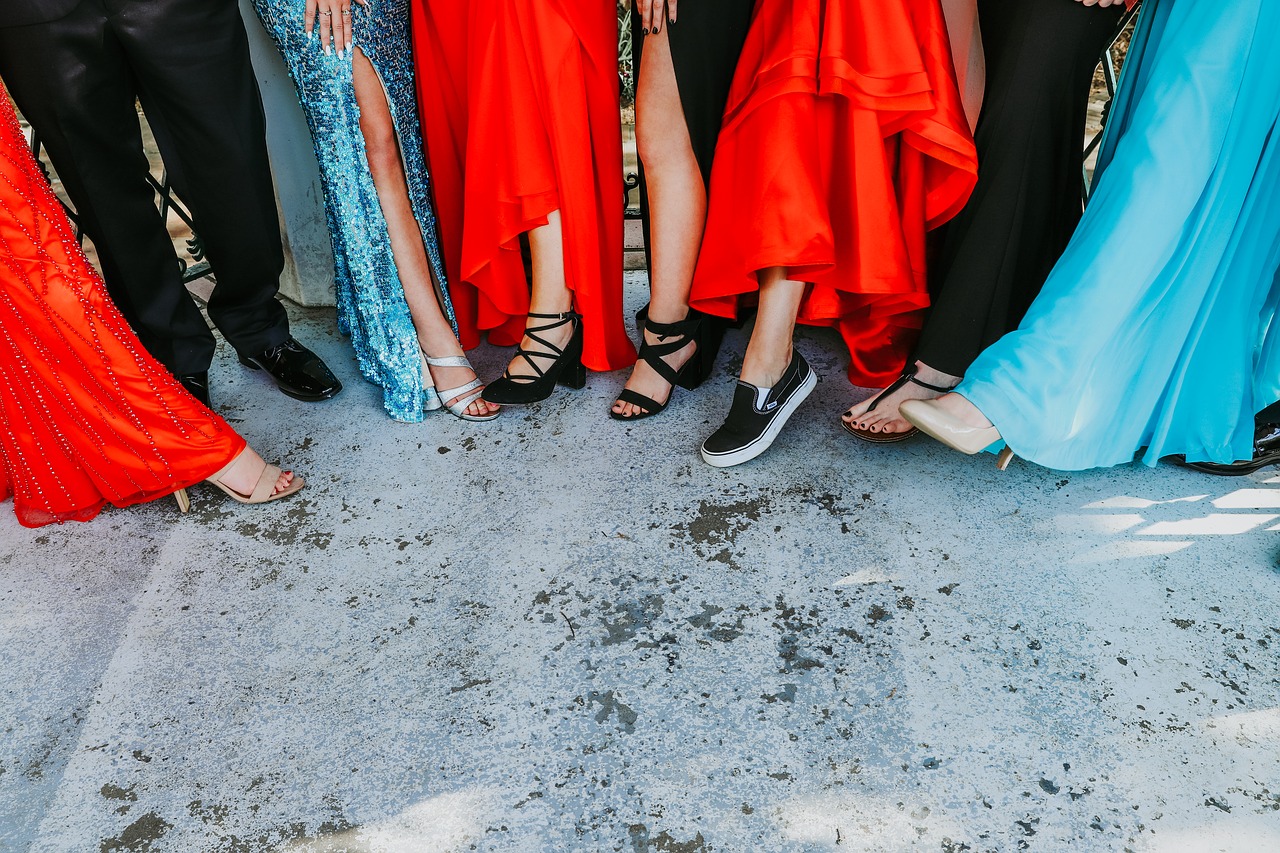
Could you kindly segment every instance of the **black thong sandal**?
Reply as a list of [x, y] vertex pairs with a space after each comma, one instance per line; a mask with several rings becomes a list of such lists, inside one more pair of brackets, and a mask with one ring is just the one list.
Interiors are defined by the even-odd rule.
[[[921, 432], [914, 426], [906, 431], [894, 433], [876, 432], [857, 428], [841, 416], [840, 421], [843, 428], [853, 436], [870, 443], [885, 444], [906, 441]], [[929, 390], [944, 394], [953, 390], [955, 386], [943, 387], [932, 385], [917, 378], [917, 369], [913, 366], [908, 366], [894, 383], [877, 395], [868, 408], [867, 412], [873, 411], [882, 400], [908, 383], [913, 383]]]

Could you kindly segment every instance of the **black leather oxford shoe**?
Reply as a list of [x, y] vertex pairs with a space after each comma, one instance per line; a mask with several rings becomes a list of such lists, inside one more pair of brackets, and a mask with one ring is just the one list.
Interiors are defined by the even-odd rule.
[[302, 401], [312, 402], [330, 399], [343, 389], [341, 383], [319, 357], [309, 349], [290, 337], [280, 344], [256, 355], [239, 355], [240, 363], [250, 368], [263, 370], [271, 376], [280, 390], [286, 395]]
[[187, 391], [207, 408], [212, 408], [209, 391], [208, 378], [208, 371], [198, 373], [179, 375], [174, 376]]

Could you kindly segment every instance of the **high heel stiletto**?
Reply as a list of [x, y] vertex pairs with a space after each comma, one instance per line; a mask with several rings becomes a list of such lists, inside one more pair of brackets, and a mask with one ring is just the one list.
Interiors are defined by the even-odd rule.
[[[923, 432], [955, 450], [971, 455], [977, 454], [1002, 442], [1002, 438], [996, 426], [981, 428], [971, 426], [953, 416], [932, 400], [909, 400], [902, 403], [899, 410], [904, 419]], [[1001, 470], [1006, 470], [1014, 457], [1013, 451], [1006, 446], [1000, 451], [996, 466]]]
[[[515, 357], [522, 357], [535, 372], [535, 376], [512, 376], [508, 369], [501, 378], [489, 384], [481, 395], [486, 401], [501, 405], [516, 405], [537, 402], [549, 397], [557, 384], [579, 390], [586, 385], [586, 370], [581, 360], [583, 345], [582, 316], [572, 310], [559, 314], [529, 314], [528, 318], [555, 321], [544, 325], [526, 328], [525, 336], [545, 347], [547, 351], [518, 348]], [[574, 329], [571, 337], [563, 350], [538, 335], [558, 328], [572, 322]], [[548, 359], [551, 363], [544, 371], [535, 358]]]
[[[646, 307], [637, 314], [637, 326], [641, 329], [642, 341], [638, 356], [673, 387], [665, 402], [659, 402], [647, 396], [625, 388], [617, 395], [617, 400], [644, 409], [641, 413], [629, 416], [610, 411], [610, 418], [622, 421], [636, 421], [659, 414], [670, 404], [676, 386], [691, 390], [697, 389], [711, 373], [724, 329], [723, 324], [713, 322], [716, 318], [711, 318], [691, 310], [684, 320], [671, 324], [657, 323], [649, 319]], [[683, 349], [692, 342], [695, 346], [695, 352], [679, 370], [675, 369], [664, 358]], [[658, 338], [658, 343], [652, 345], [647, 338], [650, 334]]]
[[[954, 387], [937, 386], [924, 382], [917, 377], [917, 368], [913, 365], [905, 369], [900, 377], [892, 384], [877, 395], [866, 410], [868, 413], [874, 410], [883, 399], [909, 383], [915, 384], [932, 391], [940, 393], [949, 393]], [[864, 441], [872, 443], [893, 443], [909, 440], [921, 431], [915, 426], [906, 431], [897, 433], [873, 432], [856, 427], [842, 417], [840, 421], [843, 428], [852, 435]]]
[[[450, 413], [465, 421], [480, 422], [492, 421], [499, 416], [499, 411], [484, 415], [467, 414], [466, 410], [471, 404], [483, 396], [483, 383], [477, 378], [456, 388], [436, 390], [437, 398], [440, 405], [445, 405], [445, 401], [456, 400], [446, 406]], [[426, 365], [437, 367], [455, 367], [474, 369], [466, 356], [450, 356], [438, 358], [427, 356], [424, 351], [423, 356]]]

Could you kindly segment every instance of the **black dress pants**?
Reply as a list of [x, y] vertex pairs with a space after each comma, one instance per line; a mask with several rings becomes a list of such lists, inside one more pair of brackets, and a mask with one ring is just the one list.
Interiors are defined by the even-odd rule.
[[1016, 328], [1069, 241], [1082, 214], [1084, 132], [1092, 75], [1118, 25], [1125, 7], [1091, 8], [1070, 0], [979, 0], [980, 22], [987, 65], [987, 83], [982, 113], [975, 134], [979, 164], [979, 180], [967, 206], [946, 228], [940, 255], [930, 277], [933, 302], [914, 357], [932, 367], [960, 377], [983, 349]]
[[276, 298], [284, 259], [265, 141], [265, 121], [238, 5], [230, 0], [82, 0], [69, 15], [47, 23], [0, 28], [0, 77], [41, 140], [100, 256], [108, 291], [150, 353], [177, 375], [207, 371], [216, 341], [182, 283], [179, 264], [147, 178], [148, 168], [134, 101], [140, 99], [180, 196], [188, 204], [218, 281], [207, 308], [211, 319], [238, 352], [254, 355], [287, 339], [287, 314]]

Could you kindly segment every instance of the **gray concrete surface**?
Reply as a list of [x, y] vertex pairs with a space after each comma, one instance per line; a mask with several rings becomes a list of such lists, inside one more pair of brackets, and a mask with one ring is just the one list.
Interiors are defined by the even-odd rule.
[[[834, 421], [851, 397], [836, 337], [805, 331], [800, 344], [825, 379], [768, 456], [729, 472], [703, 466], [695, 448], [724, 413], [744, 333], [730, 335], [717, 377], [656, 420], [624, 426], [603, 417], [621, 375], [592, 376], [587, 388], [478, 426], [441, 415], [415, 427], [387, 420], [325, 311], [298, 311], [298, 334], [323, 352], [349, 386], [337, 401], [313, 406], [284, 399], [222, 350], [212, 378], [215, 402], [268, 456], [286, 459], [311, 481], [299, 498], [264, 508], [239, 507], [202, 488], [187, 518], [168, 502], [106, 513], [93, 523], [26, 531], [0, 511], [0, 849], [53, 851], [655, 851], [1264, 851], [1280, 849], [1280, 543], [1280, 480], [1268, 471], [1237, 482], [1170, 467], [1063, 474], [1017, 462], [1007, 473], [924, 440], [890, 448], [857, 444]], [[501, 366], [505, 352], [483, 349], [476, 360], [487, 376]]]

